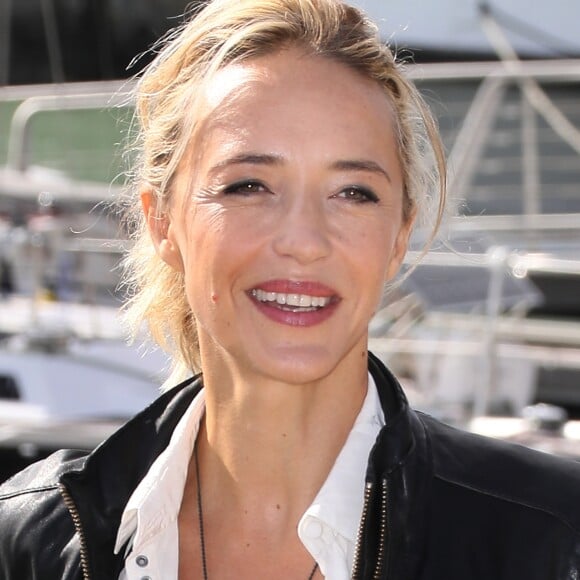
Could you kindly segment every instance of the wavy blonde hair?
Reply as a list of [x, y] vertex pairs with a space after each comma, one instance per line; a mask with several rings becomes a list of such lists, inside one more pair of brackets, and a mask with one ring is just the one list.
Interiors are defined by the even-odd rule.
[[183, 274], [171, 268], [156, 253], [140, 206], [139, 191], [146, 187], [154, 193], [158, 212], [162, 214], [172, 196], [172, 182], [185, 151], [202, 119], [194, 115], [204, 86], [216, 71], [230, 64], [273, 53], [288, 46], [299, 46], [309, 54], [318, 55], [340, 62], [382, 86], [392, 104], [399, 154], [404, 180], [404, 219], [410, 219], [417, 213], [431, 224], [431, 242], [444, 214], [445, 192], [445, 159], [437, 128], [429, 110], [415, 86], [405, 78], [402, 65], [380, 38], [376, 26], [357, 9], [337, 0], [213, 0], [191, 14], [185, 23], [160, 42], [157, 56], [144, 72], [136, 86], [137, 160], [132, 177], [132, 195], [128, 201], [127, 214], [133, 245], [124, 262], [124, 282], [130, 293], [125, 310], [125, 318], [134, 334], [146, 322], [152, 338], [173, 356], [174, 368], [168, 384], [201, 369], [195, 318], [186, 300]]

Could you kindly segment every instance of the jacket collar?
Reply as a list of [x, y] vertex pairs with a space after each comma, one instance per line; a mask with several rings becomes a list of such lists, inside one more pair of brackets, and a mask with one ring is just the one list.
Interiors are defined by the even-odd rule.
[[372, 481], [387, 475], [398, 468], [404, 461], [406, 456], [414, 449], [414, 439], [413, 432], [410, 426], [409, 405], [406, 397], [398, 381], [377, 357], [369, 352], [369, 370], [376, 384], [386, 422], [385, 427], [381, 430], [371, 453], [373, 461], [369, 462], [367, 474], [367, 481]]
[[[407, 399], [399, 383], [378, 358], [369, 353], [369, 369], [374, 378], [385, 414], [386, 421], [370, 454], [366, 478], [367, 486], [371, 486], [368, 515], [362, 530], [363, 538], [362, 578], [374, 578], [377, 556], [381, 548], [380, 530], [382, 523], [386, 523], [386, 534], [384, 542], [385, 558], [382, 578], [420, 578], [419, 567], [424, 560], [422, 551], [425, 544], [425, 535], [432, 468], [424, 427], [417, 415], [409, 406]], [[386, 506], [386, 522], [380, 521]]]

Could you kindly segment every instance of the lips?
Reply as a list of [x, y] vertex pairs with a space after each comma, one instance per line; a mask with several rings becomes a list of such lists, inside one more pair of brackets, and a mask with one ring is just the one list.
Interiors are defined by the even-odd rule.
[[304, 294], [291, 293], [269, 292], [259, 288], [251, 291], [252, 296], [261, 302], [266, 303], [274, 303], [281, 306], [294, 307], [305, 309], [312, 309], [326, 307], [330, 302], [332, 297], [315, 296]]
[[327, 286], [317, 282], [307, 281], [271, 280], [260, 284], [251, 289], [248, 293], [253, 302], [263, 314], [280, 323], [295, 326], [309, 326], [320, 323], [332, 315], [340, 299], [337, 293]]

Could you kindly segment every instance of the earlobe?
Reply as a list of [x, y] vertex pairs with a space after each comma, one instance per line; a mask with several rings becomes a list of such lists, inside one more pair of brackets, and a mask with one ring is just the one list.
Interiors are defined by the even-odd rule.
[[161, 259], [177, 271], [183, 271], [183, 262], [179, 246], [175, 238], [172, 224], [170, 218], [166, 213], [161, 213], [158, 210], [156, 197], [149, 187], [141, 192], [141, 199], [143, 211], [150, 235], [156, 250]]

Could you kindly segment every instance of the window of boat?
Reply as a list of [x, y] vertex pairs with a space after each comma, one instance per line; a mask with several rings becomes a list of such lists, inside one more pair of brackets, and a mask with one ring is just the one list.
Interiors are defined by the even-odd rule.
[[0, 400], [5, 399], [12, 400], [16, 400], [20, 399], [20, 395], [16, 379], [11, 375], [4, 375], [0, 374]]

